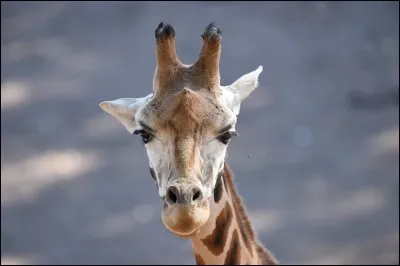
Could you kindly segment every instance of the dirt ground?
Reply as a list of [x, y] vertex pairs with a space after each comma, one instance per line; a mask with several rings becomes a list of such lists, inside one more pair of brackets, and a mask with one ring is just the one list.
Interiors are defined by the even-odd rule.
[[148, 170], [147, 156], [139, 138], [131, 135], [117, 122], [98, 107], [100, 101], [126, 97], [142, 97], [151, 92], [155, 61], [154, 29], [164, 19], [175, 27], [178, 53], [182, 61], [189, 64], [196, 60], [202, 43], [200, 35], [208, 23], [214, 21], [223, 31], [221, 70], [223, 86], [263, 64], [259, 88], [243, 103], [236, 128], [241, 135], [230, 142], [228, 160], [235, 174], [238, 188], [259, 237], [283, 264], [399, 264], [399, 258], [399, 48], [399, 2], [166, 2], [2, 2], [1, 8], [1, 264], [194, 264], [190, 242], [176, 238], [163, 227], [160, 217], [161, 203]]

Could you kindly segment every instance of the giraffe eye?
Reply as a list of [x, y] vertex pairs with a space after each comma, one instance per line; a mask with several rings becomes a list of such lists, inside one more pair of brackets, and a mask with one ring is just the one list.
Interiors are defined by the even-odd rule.
[[133, 132], [135, 135], [140, 134], [142, 138], [142, 140], [144, 143], [145, 144], [149, 143], [152, 140], [153, 136], [145, 131], [143, 130], [136, 130]]
[[238, 135], [237, 132], [234, 132], [228, 131], [223, 134], [219, 136], [218, 137], [217, 139], [224, 144], [228, 144], [231, 138], [234, 136]]

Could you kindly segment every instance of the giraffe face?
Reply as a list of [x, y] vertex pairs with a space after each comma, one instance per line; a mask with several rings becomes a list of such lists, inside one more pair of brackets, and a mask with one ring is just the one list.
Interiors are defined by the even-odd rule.
[[162, 99], [154, 98], [134, 116], [137, 128], [135, 132], [140, 134], [148, 155], [150, 172], [158, 187], [158, 192], [164, 203], [162, 219], [167, 228], [176, 234], [181, 236], [190, 235], [207, 221], [209, 216], [209, 200], [213, 195], [213, 191], [218, 175], [222, 170], [228, 144], [230, 140], [235, 134], [236, 115], [224, 104], [212, 97], [207, 93], [184, 89]]
[[214, 54], [219, 51], [220, 31], [211, 24], [207, 27], [203, 37], [204, 43], [198, 62], [191, 66], [185, 66], [179, 62], [175, 54], [173, 38], [175, 34], [173, 29], [170, 25], [161, 23], [156, 30], [157, 48], [157, 66], [153, 82], [153, 93], [141, 98], [123, 98], [111, 101], [105, 101], [100, 104], [101, 108], [121, 122], [130, 133], [138, 135], [143, 143], [148, 157], [151, 176], [157, 185], [158, 193], [163, 202], [162, 220], [167, 229], [181, 237], [188, 237], [192, 235], [208, 221], [210, 210], [210, 204], [217, 178], [223, 169], [224, 162], [229, 141], [236, 135], [235, 127], [242, 100], [248, 96], [258, 85], [258, 77], [262, 70], [261, 66], [254, 71], [241, 77], [232, 84], [225, 87], [219, 85], [219, 72], [215, 60], [220, 58]]

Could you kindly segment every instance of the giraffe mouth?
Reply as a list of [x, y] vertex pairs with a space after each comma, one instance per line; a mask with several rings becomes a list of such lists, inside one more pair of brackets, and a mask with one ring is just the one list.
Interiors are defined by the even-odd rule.
[[165, 205], [162, 214], [162, 219], [163, 223], [168, 230], [179, 237], [186, 238], [190, 238], [208, 221], [210, 213], [209, 206], [208, 204], [203, 204], [199, 206], [194, 205], [186, 206], [171, 206]]

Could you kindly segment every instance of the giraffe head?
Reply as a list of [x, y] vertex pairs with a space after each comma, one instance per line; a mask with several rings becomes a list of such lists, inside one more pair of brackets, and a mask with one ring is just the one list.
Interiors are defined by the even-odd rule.
[[228, 144], [231, 138], [236, 135], [235, 126], [241, 103], [258, 85], [258, 77], [262, 70], [262, 66], [241, 77], [229, 86], [220, 86], [219, 64], [221, 49], [221, 31], [212, 24], [208, 25], [202, 35], [203, 45], [198, 60], [192, 65], [183, 65], [178, 58], [175, 49], [175, 31], [171, 25], [163, 22], [155, 29], [157, 62], [153, 82], [153, 93], [141, 98], [122, 98], [100, 103], [100, 107], [119, 121], [129, 132], [140, 136], [147, 152], [151, 175], [158, 188], [158, 193], [163, 202], [162, 221], [168, 230], [180, 237], [190, 237], [208, 221], [210, 213], [210, 206], [215, 185], [222, 172]]

